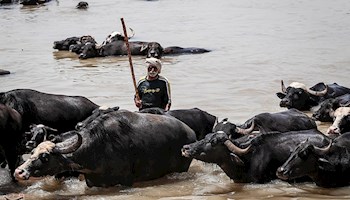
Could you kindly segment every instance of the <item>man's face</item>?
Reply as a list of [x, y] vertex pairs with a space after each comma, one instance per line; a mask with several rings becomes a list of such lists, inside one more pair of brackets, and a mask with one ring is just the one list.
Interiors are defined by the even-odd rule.
[[157, 76], [159, 72], [157, 67], [155, 66], [150, 65], [149, 67], [148, 65], [148, 76], [153, 78]]

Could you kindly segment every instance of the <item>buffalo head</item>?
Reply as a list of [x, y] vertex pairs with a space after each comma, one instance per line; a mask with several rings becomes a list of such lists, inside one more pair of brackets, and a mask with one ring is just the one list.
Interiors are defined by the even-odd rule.
[[205, 162], [214, 163], [218, 163], [221, 158], [225, 155], [229, 156], [231, 151], [235, 155], [240, 155], [244, 154], [248, 152], [250, 148], [250, 146], [244, 149], [242, 149], [231, 142], [228, 135], [222, 131], [218, 131], [218, 132], [207, 134], [204, 139], [198, 141], [187, 145], [184, 145], [182, 149], [182, 155], [186, 157], [194, 158]]
[[298, 145], [296, 149], [291, 153], [290, 157], [286, 160], [284, 164], [277, 169], [276, 173], [277, 177], [283, 180], [295, 179], [300, 177], [307, 176], [311, 177], [317, 173], [318, 165], [317, 163], [320, 157], [328, 152], [333, 142], [330, 142], [328, 146], [321, 148], [315, 146], [311, 144], [306, 140]]
[[322, 96], [326, 94], [327, 92], [327, 87], [325, 84], [325, 89], [321, 91], [316, 91], [308, 88], [303, 84], [298, 82], [294, 82], [290, 84], [287, 88], [284, 86], [283, 79], [281, 82], [282, 92], [279, 92], [275, 94], [281, 99], [280, 103], [280, 107], [295, 108], [299, 110], [306, 110], [310, 108], [310, 107], [315, 105], [310, 105], [311, 100], [311, 96]]
[[30, 137], [29, 141], [27, 141], [26, 146], [28, 153], [40, 143], [44, 141], [52, 139], [56, 134], [57, 136], [57, 129], [54, 129], [50, 127], [40, 124], [38, 125], [31, 125], [30, 127], [30, 131], [25, 133], [27, 134], [25, 135], [30, 136]]
[[84, 59], [96, 57], [99, 57], [100, 55], [99, 50], [100, 52], [100, 47], [95, 44], [97, 43], [91, 43], [90, 42], [86, 43], [82, 48], [81, 46], [81, 53], [79, 55], [79, 59]]
[[230, 122], [229, 122], [227, 118], [224, 118], [223, 120], [217, 123], [213, 129], [213, 132], [222, 131], [229, 135], [229, 136], [231, 139], [235, 139], [244, 136], [242, 135], [250, 134], [254, 129], [255, 127], [254, 122], [253, 120], [250, 126], [251, 127], [245, 128], [247, 129], [241, 128]]
[[145, 55], [146, 55], [147, 58], [154, 57], [160, 59], [162, 57], [163, 53], [163, 48], [159, 43], [155, 42], [149, 42], [148, 44], [144, 44], [141, 48], [140, 52]]
[[345, 132], [350, 131], [350, 107], [340, 107], [335, 110], [335, 111], [330, 113], [331, 117], [333, 117], [334, 121], [332, 125], [328, 128], [327, 133], [328, 134], [340, 134]]
[[54, 175], [66, 171], [71, 171], [78, 170], [80, 166], [78, 166], [64, 156], [64, 154], [68, 154], [73, 152], [81, 146], [82, 140], [81, 135], [75, 132], [70, 132], [73, 134], [68, 138], [62, 142], [56, 144], [50, 141], [46, 141], [41, 143], [34, 149], [30, 158], [15, 170], [14, 175], [16, 179], [25, 180], [32, 176], [35, 177], [39, 177], [49, 175]]
[[53, 47], [54, 49], [63, 50], [69, 50], [70, 46], [73, 45], [78, 44], [80, 39], [79, 37], [72, 37], [68, 38], [64, 40], [58, 41], [54, 41]]

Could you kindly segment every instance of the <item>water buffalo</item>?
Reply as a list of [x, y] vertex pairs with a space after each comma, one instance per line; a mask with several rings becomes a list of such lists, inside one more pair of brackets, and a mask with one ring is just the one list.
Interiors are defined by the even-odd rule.
[[89, 6], [88, 2], [84, 1], [82, 1], [78, 3], [76, 7], [78, 9], [87, 9]]
[[326, 133], [329, 134], [342, 134], [342, 133], [350, 131], [350, 107], [339, 107], [333, 112], [335, 113], [331, 113], [331, 117], [335, 118], [334, 119], [334, 121], [332, 125], [328, 128]]
[[20, 4], [25, 5], [37, 5], [46, 3], [52, 1], [50, 0], [20, 0]]
[[147, 108], [140, 111], [139, 112], [143, 113], [162, 114], [174, 117], [185, 123], [187, 125], [196, 133], [196, 136], [197, 140], [204, 139], [205, 135], [212, 132], [213, 128], [217, 122], [217, 117], [209, 113], [198, 108], [186, 109], [181, 109], [165, 111], [164, 109], [158, 108]]
[[20, 114], [14, 109], [10, 107], [0, 103], [0, 134], [1, 132], [0, 139], [0, 151], [2, 158], [1, 162], [2, 162], [3, 167], [8, 163], [11, 175], [12, 175], [15, 169], [18, 165], [20, 155], [23, 154], [23, 150], [21, 147], [22, 137], [23, 133], [22, 128], [22, 118]]
[[308, 138], [316, 144], [321, 145], [328, 144], [330, 139], [316, 129], [312, 129], [308, 130], [294, 131], [282, 133], [277, 133], [261, 134], [255, 136], [247, 135], [239, 138], [233, 141], [229, 139], [228, 135], [222, 131], [220, 131], [206, 135], [205, 139], [183, 146], [182, 151], [183, 156], [197, 159], [204, 162], [217, 164], [234, 182], [249, 183], [264, 183], [276, 178], [276, 169], [280, 166], [287, 160], [292, 150], [294, 150], [297, 145]]
[[279, 178], [283, 180], [293, 179], [304, 176], [310, 177], [318, 186], [325, 187], [340, 187], [350, 185], [350, 166], [349, 168], [350, 158], [349, 152], [350, 148], [350, 132], [347, 132], [325, 145], [318, 145], [313, 143], [308, 140], [302, 143], [298, 146], [296, 148], [282, 166], [279, 167], [276, 173]]
[[78, 131], [71, 131], [65, 134], [72, 135], [59, 143], [53, 143], [49, 141], [44, 142], [38, 145], [29, 159], [15, 170], [15, 177], [18, 179], [27, 179], [32, 176], [37, 177], [52, 175], [71, 170], [84, 174], [86, 183], [90, 187], [94, 186], [103, 187], [113, 186], [118, 184], [131, 186], [134, 182], [150, 180], [158, 178], [173, 172], [183, 172], [188, 170], [192, 159], [181, 156], [181, 147], [186, 144], [194, 142], [196, 139], [195, 133], [187, 125], [173, 117], [143, 113], [132, 112], [124, 110], [119, 110], [97, 116], [94, 120], [85, 125]]
[[186, 54], [197, 54], [209, 52], [211, 51], [203, 48], [191, 47], [189, 47], [185, 48], [177, 46], [172, 46], [164, 48], [163, 53], [165, 55], [169, 55]]
[[1, 69], [0, 70], [0, 75], [5, 75], [10, 74], [10, 71], [5, 70]]
[[333, 98], [327, 99], [320, 103], [320, 107], [313, 113], [312, 117], [317, 120], [324, 122], [333, 122], [333, 119], [331, 115], [332, 115], [337, 108], [342, 107], [346, 107], [350, 106], [350, 94], [346, 94]]
[[[101, 46], [99, 46], [95, 44], [86, 44], [83, 48], [82, 52], [79, 56], [80, 59], [84, 59], [96, 57], [117, 56], [124, 55], [128, 55], [126, 44], [124, 40], [115, 40]], [[159, 43], [155, 42], [130, 41], [129, 44], [131, 55], [143, 55], [147, 57], [151, 57], [162, 58], [163, 48]]]
[[89, 35], [85, 35], [87, 36], [75, 37], [70, 37], [63, 40], [58, 41], [54, 41], [53, 46], [54, 49], [61, 50], [70, 51], [79, 54], [82, 52], [82, 49], [86, 43], [90, 43], [97, 44], [97, 43], [93, 37]]
[[339, 85], [336, 83], [326, 85], [323, 83], [319, 83], [308, 89], [304, 84], [298, 82], [294, 82], [290, 84], [287, 88], [284, 85], [283, 81], [281, 81], [282, 91], [275, 94], [281, 99], [280, 103], [280, 107], [295, 108], [299, 110], [309, 110], [313, 107], [319, 105], [319, 103], [329, 98], [334, 98], [345, 94], [350, 93], [350, 89]]
[[0, 92], [0, 103], [10, 106], [20, 113], [22, 117], [22, 124], [25, 130], [28, 131], [31, 124], [44, 124], [61, 132], [72, 130], [78, 122], [82, 121], [86, 118], [91, 115], [93, 110], [99, 107], [99, 106], [83, 96], [72, 96], [53, 94], [45, 93], [29, 89], [16, 89], [5, 92]]
[[226, 119], [223, 120], [216, 125], [213, 130], [215, 132], [220, 130], [225, 132], [230, 135], [232, 139], [238, 138], [253, 131], [259, 131], [262, 133], [266, 133], [274, 131], [283, 132], [313, 129], [317, 128], [315, 121], [302, 112], [294, 108], [288, 110], [275, 113], [261, 113], [253, 117], [245, 122], [244, 124], [237, 126]]

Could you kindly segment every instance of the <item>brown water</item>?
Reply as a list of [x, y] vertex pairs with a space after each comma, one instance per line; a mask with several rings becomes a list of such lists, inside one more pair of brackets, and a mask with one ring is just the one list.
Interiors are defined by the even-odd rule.
[[[52, 48], [53, 41], [60, 40], [73, 36], [92, 35], [100, 44], [113, 30], [122, 31], [120, 18], [124, 18], [126, 25], [136, 30], [133, 40], [156, 41], [163, 46], [201, 47], [211, 49], [210, 53], [195, 55], [168, 56], [163, 58], [163, 67], [162, 74], [170, 80], [172, 88], [173, 109], [198, 107], [221, 118], [228, 117], [231, 122], [240, 123], [253, 116], [262, 112], [275, 112], [283, 110], [275, 93], [279, 91], [281, 78], [288, 84], [293, 81], [299, 81], [311, 86], [319, 82], [334, 83], [350, 87], [349, 73], [350, 59], [350, 0], [300, 0], [296, 1], [252, 0], [175, 0], [169, 1], [117, 0], [89, 0], [89, 10], [76, 10], [75, 6], [79, 0], [70, 1], [53, 1], [43, 6], [24, 7], [17, 4], [0, 6], [0, 69], [10, 70], [13, 74], [0, 77], [0, 91], [22, 88], [28, 88], [50, 93], [86, 96], [100, 105], [115, 106], [136, 111], [133, 101], [133, 86], [127, 57], [114, 57], [79, 60], [75, 54], [68, 52], [58, 52]], [[0, 192], [5, 193], [12, 198], [24, 195], [26, 199], [202, 199], [214, 200], [235, 199], [350, 199], [350, 188], [325, 189], [317, 187], [313, 183], [291, 184], [277, 180], [267, 184], [235, 184], [217, 166], [194, 161], [188, 173], [173, 174], [157, 180], [136, 184], [131, 188], [117, 186], [110, 188], [88, 188], [84, 182], [74, 179], [58, 182], [50, 178], [28, 182], [22, 182], [18, 187], [10, 184], [7, 170], [0, 170]], [[144, 57], [132, 57], [137, 79], [145, 73]], [[319, 124], [322, 131], [330, 124]]]

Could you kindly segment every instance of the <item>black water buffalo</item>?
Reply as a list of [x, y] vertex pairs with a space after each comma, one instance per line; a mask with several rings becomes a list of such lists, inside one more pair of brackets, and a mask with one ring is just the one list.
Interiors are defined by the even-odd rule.
[[[117, 56], [124, 55], [128, 55], [126, 44], [124, 40], [115, 40], [101, 46], [99, 46], [95, 44], [86, 44], [83, 48], [82, 52], [79, 56], [80, 59], [84, 59], [96, 57]], [[159, 43], [155, 42], [130, 41], [129, 44], [131, 55], [142, 55], [147, 57], [151, 57], [162, 58], [163, 48]]]
[[88, 2], [84, 1], [82, 1], [78, 3], [76, 7], [78, 9], [87, 9], [89, 6]]
[[93, 110], [100, 107], [88, 99], [81, 96], [72, 96], [53, 94], [45, 93], [29, 89], [16, 89], [0, 93], [0, 103], [10, 106], [19, 112], [22, 117], [22, 123], [24, 130], [28, 131], [31, 124], [43, 124], [58, 130], [60, 133], [74, 129], [76, 124], [91, 115]]
[[347, 132], [325, 145], [320, 145], [314, 144], [307, 140], [299, 145], [292, 153], [286, 162], [280, 167], [278, 169], [276, 173], [279, 178], [284, 180], [293, 179], [304, 176], [310, 177], [318, 186], [325, 187], [340, 187], [350, 185], [350, 156], [349, 152], [350, 148], [350, 132]]
[[196, 139], [195, 133], [184, 123], [172, 117], [143, 113], [132, 112], [124, 110], [120, 110], [100, 115], [78, 131], [73, 131], [66, 133], [72, 136], [59, 143], [54, 143], [47, 141], [40, 144], [32, 151], [34, 152], [27, 161], [16, 169], [15, 176], [18, 179], [27, 179], [32, 176], [37, 177], [55, 174], [71, 170], [84, 174], [86, 183], [89, 187], [94, 186], [106, 187], [118, 184], [125, 185], [131, 185], [135, 182], [149, 180], [158, 178], [173, 172], [183, 172], [188, 170], [192, 159], [181, 156], [181, 147], [186, 144], [194, 142]]
[[68, 51], [71, 45], [75, 45], [79, 43], [80, 37], [71, 37], [67, 38], [63, 40], [58, 41], [54, 41], [53, 46], [54, 49], [60, 50], [64, 50]]
[[312, 117], [317, 120], [324, 122], [333, 122], [333, 117], [331, 116], [337, 108], [342, 107], [346, 107], [350, 106], [350, 94], [346, 94], [333, 98], [327, 99], [320, 103], [320, 107], [313, 113]]
[[164, 48], [163, 53], [165, 55], [169, 55], [186, 54], [197, 54], [209, 52], [211, 51], [203, 48], [191, 47], [189, 47], [185, 48], [177, 46], [172, 46]]
[[290, 152], [294, 150], [297, 145], [308, 138], [311, 141], [318, 145], [323, 145], [328, 144], [330, 139], [316, 129], [309, 129], [311, 130], [294, 131], [282, 133], [274, 132], [276, 133], [260, 134], [255, 136], [249, 135], [244, 136], [232, 141], [227, 134], [222, 131], [220, 131], [206, 135], [204, 139], [188, 145], [184, 145], [182, 152], [184, 156], [197, 159], [204, 162], [217, 164], [234, 182], [249, 183], [264, 183], [276, 178], [276, 169], [280, 166], [288, 159]]
[[17, 111], [10, 107], [0, 103], [0, 148], [0, 152], [3, 157], [1, 161], [4, 168], [7, 162], [12, 176], [14, 171], [18, 165], [20, 155], [23, 154], [23, 150], [21, 147], [21, 143], [23, 134], [22, 127], [22, 117]]
[[217, 117], [209, 113], [198, 108], [185, 109], [181, 109], [165, 111], [164, 109], [158, 108], [147, 108], [140, 111], [139, 112], [143, 113], [162, 114], [174, 117], [185, 123], [187, 125], [196, 133], [196, 136], [197, 140], [204, 139], [205, 135], [212, 132], [214, 126], [217, 122]]
[[32, 149], [33, 149], [40, 143], [44, 141], [49, 140], [51, 141], [55, 139], [55, 136], [59, 135], [59, 134], [58, 130], [41, 124], [35, 125], [37, 124], [32, 124], [30, 127], [30, 131], [26, 132], [26, 148], [29, 153]]
[[331, 117], [335, 118], [333, 123], [328, 129], [326, 133], [329, 134], [342, 134], [342, 133], [350, 131], [350, 107], [339, 107], [333, 112], [335, 113], [331, 113]]
[[5, 75], [10, 74], [10, 71], [5, 70], [1, 69], [0, 70], [0, 75]]
[[335, 83], [326, 85], [323, 83], [319, 83], [308, 89], [304, 84], [298, 82], [294, 82], [290, 84], [287, 88], [284, 85], [283, 81], [281, 81], [282, 88], [282, 92], [275, 93], [281, 99], [280, 104], [281, 107], [294, 108], [301, 110], [309, 110], [313, 107], [319, 105], [319, 103], [325, 100], [325, 99], [334, 98], [345, 94], [350, 93], [350, 89], [339, 85]]
[[46, 3], [52, 1], [50, 0], [20, 0], [20, 4], [25, 5], [37, 5]]
[[253, 131], [259, 131], [262, 133], [266, 133], [274, 131], [280, 132], [284, 132], [301, 130], [316, 129], [317, 127], [315, 121], [304, 113], [296, 109], [291, 109], [275, 113], [261, 113], [255, 116], [248, 120], [243, 124], [238, 126], [230, 122], [225, 119], [220, 122], [215, 126], [213, 130], [214, 132], [219, 131], [223, 131], [228, 134], [229, 134], [232, 139], [238, 138]]
[[89, 35], [84, 35], [86, 36], [76, 37], [70, 37], [63, 40], [58, 41], [54, 41], [53, 46], [54, 49], [61, 50], [70, 51], [79, 54], [82, 52], [82, 48], [86, 43], [90, 43], [97, 44], [97, 43], [93, 37]]

